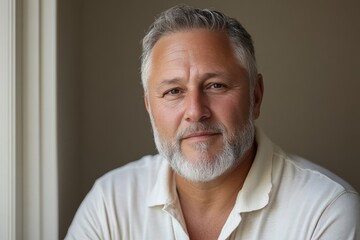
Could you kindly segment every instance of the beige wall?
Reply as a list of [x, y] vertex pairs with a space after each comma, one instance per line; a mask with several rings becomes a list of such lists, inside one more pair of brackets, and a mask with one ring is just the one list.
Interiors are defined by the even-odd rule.
[[[195, 6], [219, 9], [241, 21], [252, 35], [255, 41], [259, 68], [265, 79], [265, 95], [261, 117], [258, 122], [271, 138], [286, 150], [305, 157], [328, 168], [351, 183], [356, 189], [360, 190], [360, 178], [358, 174], [360, 167], [360, 129], [358, 125], [360, 121], [360, 72], [358, 71], [360, 51], [360, 26], [360, 1], [337, 1], [333, 0], [311, 1], [278, 1], [274, 4], [269, 1], [229, 1], [182, 1]], [[156, 153], [146, 112], [143, 103], [139, 72], [140, 41], [149, 24], [160, 11], [173, 5], [179, 1], [100, 1], [75, 1], [65, 0], [59, 2], [59, 28], [58, 32], [59, 50], [59, 115], [60, 231], [62, 237], [78, 205], [93, 184], [94, 180], [109, 170], [139, 158], [144, 155]]]
[[58, 49], [57, 53], [58, 57], [58, 82], [57, 86], [58, 102], [58, 150], [59, 198], [59, 231], [60, 235], [59, 239], [63, 239], [70, 222], [83, 197], [82, 185], [81, 146], [79, 141], [80, 137], [80, 108], [81, 110], [80, 75], [81, 70], [80, 55], [81, 50], [80, 39], [81, 34], [80, 23], [80, 12], [81, 6], [78, 1], [66, 0], [58, 1], [58, 36], [57, 43]]

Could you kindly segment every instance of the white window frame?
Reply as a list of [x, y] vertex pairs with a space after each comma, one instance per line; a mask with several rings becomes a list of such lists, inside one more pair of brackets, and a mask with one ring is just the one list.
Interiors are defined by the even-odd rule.
[[12, 240], [19, 239], [39, 240], [44, 239], [58, 239], [58, 193], [56, 112], [57, 108], [56, 101], [56, 0], [0, 0], [0, 7], [0, 193], [0, 239], [7, 239]]

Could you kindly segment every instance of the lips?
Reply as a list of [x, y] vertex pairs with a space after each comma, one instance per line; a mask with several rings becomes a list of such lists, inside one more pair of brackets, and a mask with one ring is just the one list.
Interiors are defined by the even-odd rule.
[[182, 139], [182, 140], [189, 139], [197, 139], [206, 138], [216, 135], [221, 134], [217, 132], [203, 131], [198, 131], [200, 132], [195, 132], [185, 135]]

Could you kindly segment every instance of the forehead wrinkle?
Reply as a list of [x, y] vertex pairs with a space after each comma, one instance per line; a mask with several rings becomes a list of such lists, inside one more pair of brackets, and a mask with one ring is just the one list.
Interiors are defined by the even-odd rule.
[[172, 43], [167, 46], [162, 46], [158, 49], [155, 49], [156, 56], [160, 61], [163, 60], [166, 62], [170, 62], [175, 61], [179, 59], [183, 59], [186, 54], [188, 54], [188, 49], [180, 44], [176, 43]]
[[188, 50], [175, 44], [172, 44], [172, 45], [165, 48], [165, 50], [161, 49], [154, 54], [157, 55], [153, 57], [155, 65], [158, 65], [153, 67], [158, 67], [163, 68], [165, 65], [167, 70], [172, 69], [182, 69], [182, 66], [184, 66], [189, 58], [189, 54]]

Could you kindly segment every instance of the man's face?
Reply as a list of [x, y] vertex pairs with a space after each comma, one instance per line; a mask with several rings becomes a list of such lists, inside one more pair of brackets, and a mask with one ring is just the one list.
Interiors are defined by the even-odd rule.
[[[245, 151], [249, 149], [253, 141], [254, 130], [252, 120], [258, 116], [258, 104], [255, 104], [253, 112], [250, 94], [248, 75], [246, 71], [240, 64], [234, 53], [233, 48], [226, 34], [222, 32], [213, 32], [206, 30], [190, 30], [170, 34], [162, 37], [155, 45], [152, 51], [152, 62], [148, 84], [148, 97], [144, 99], [153, 124], [156, 143], [159, 150], [170, 162], [172, 166], [185, 164], [186, 171], [192, 168], [198, 168], [195, 174], [212, 175], [212, 177], [192, 177], [175, 169], [181, 175], [195, 181], [208, 181], [218, 176], [238, 162]], [[213, 168], [217, 163], [222, 170], [215, 173]], [[204, 167], [208, 169], [207, 174]]]

